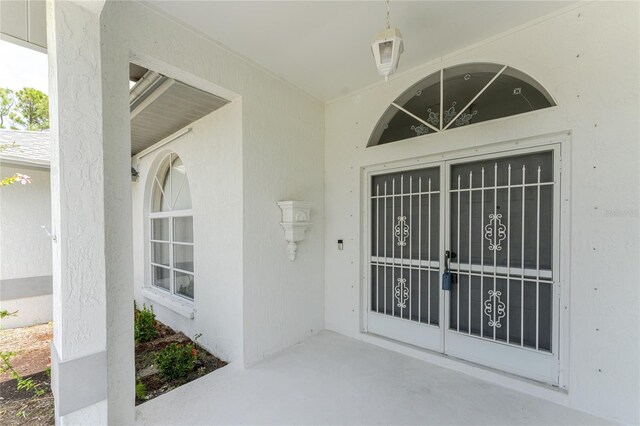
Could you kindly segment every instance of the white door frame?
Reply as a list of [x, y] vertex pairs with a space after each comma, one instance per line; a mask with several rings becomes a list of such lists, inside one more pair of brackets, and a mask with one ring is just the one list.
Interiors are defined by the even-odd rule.
[[[370, 208], [371, 180], [372, 175], [403, 170], [420, 169], [466, 159], [470, 161], [485, 156], [503, 156], [513, 152], [523, 153], [527, 151], [533, 152], [550, 148], [561, 156], [554, 171], [554, 179], [559, 187], [558, 195], [553, 202], [559, 202], [559, 222], [553, 225], [558, 236], [559, 260], [554, 258], [554, 265], [557, 269], [559, 286], [557, 295], [559, 312], [555, 312], [554, 331], [555, 356], [558, 364], [558, 382], [553, 386], [568, 389], [569, 325], [570, 242], [570, 151], [571, 135], [569, 131], [468, 148], [442, 153], [363, 166], [360, 171], [361, 183], [361, 213], [360, 264], [361, 276], [360, 295], [361, 299], [360, 308], [361, 334], [369, 334], [368, 325], [369, 299], [371, 290], [369, 273], [370, 223]], [[446, 327], [449, 320], [444, 318], [444, 308], [448, 295], [440, 298], [440, 327]], [[448, 167], [441, 167], [441, 189], [444, 196], [445, 182], [448, 182]], [[440, 238], [441, 254], [445, 249], [445, 236], [449, 232], [443, 222]], [[444, 205], [450, 201], [446, 198], [441, 205], [441, 217], [443, 221], [449, 221], [445, 216]], [[442, 333], [442, 347], [443, 349], [446, 329]], [[440, 262], [442, 269], [445, 262]]]

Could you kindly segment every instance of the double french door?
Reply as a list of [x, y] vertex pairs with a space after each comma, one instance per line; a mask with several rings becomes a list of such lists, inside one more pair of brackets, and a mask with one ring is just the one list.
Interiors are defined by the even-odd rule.
[[[545, 150], [512, 152], [480, 157], [454, 159], [419, 167], [369, 175], [369, 235], [367, 331], [417, 346], [441, 352], [494, 368], [554, 384], [558, 384], [559, 243], [559, 148], [551, 147]], [[453, 279], [449, 287], [443, 282], [442, 275], [449, 271]]]

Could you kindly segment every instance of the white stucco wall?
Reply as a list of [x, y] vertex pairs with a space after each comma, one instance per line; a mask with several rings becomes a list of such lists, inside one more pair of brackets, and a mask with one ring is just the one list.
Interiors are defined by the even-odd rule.
[[9, 316], [0, 320], [0, 329], [4, 330], [7, 329], [34, 326], [32, 325], [47, 323], [52, 320], [52, 312], [53, 308], [52, 295], [45, 295], [9, 300], [0, 300], [0, 310], [6, 310], [9, 312], [17, 312], [16, 316]]
[[[381, 83], [330, 103], [326, 106], [325, 183], [325, 320], [327, 328], [357, 338], [361, 337], [360, 274], [361, 228], [360, 224], [361, 168], [370, 165], [558, 132], [570, 132], [570, 223], [565, 227], [570, 233], [570, 277], [567, 315], [569, 335], [568, 346], [561, 349], [568, 357], [568, 405], [622, 422], [638, 423], [639, 380], [638, 350], [640, 225], [638, 217], [639, 145], [639, 8], [637, 3], [596, 2], [584, 5], [468, 48], [396, 76], [387, 83]], [[384, 111], [397, 96], [418, 80], [444, 67], [467, 62], [491, 62], [507, 64], [527, 73], [544, 85], [557, 100], [558, 107], [368, 149], [365, 148], [370, 134]], [[338, 251], [336, 241], [339, 237], [345, 240], [344, 251]]]
[[1, 187], [0, 193], [0, 280], [51, 275], [52, 271], [51, 256], [51, 240], [41, 228], [42, 224], [51, 229], [51, 202], [49, 169], [3, 164], [0, 167], [0, 176], [5, 177], [13, 176], [15, 172], [25, 174], [31, 177], [31, 183], [24, 185], [18, 183], [10, 186]]
[[[192, 338], [197, 333], [203, 333], [199, 341], [217, 356], [228, 361], [242, 360], [242, 215], [238, 214], [242, 209], [242, 101], [238, 99], [190, 125], [191, 131], [185, 135], [134, 162], [140, 174], [138, 182], [132, 182], [134, 238], [134, 283], [136, 299], [139, 304], [152, 305], [159, 320], [175, 329], [180, 330]], [[149, 255], [149, 226], [148, 215], [153, 181], [161, 162], [170, 151], [180, 156], [184, 164], [190, 185], [194, 228], [194, 259], [195, 295], [193, 304], [194, 318], [190, 319], [163, 305], [144, 297], [142, 289], [150, 284]]]
[[[204, 90], [234, 100], [241, 98], [242, 120], [242, 165], [242, 209], [229, 213], [243, 219], [241, 237], [230, 243], [242, 249], [242, 306], [243, 348], [241, 361], [249, 365], [323, 328], [323, 172], [324, 108], [320, 102], [234, 54], [137, 2], [107, 2], [102, 12], [102, 70], [109, 82], [103, 81], [103, 88], [108, 97], [102, 106], [105, 122], [128, 123], [128, 101], [126, 70], [130, 60]], [[306, 240], [300, 245], [298, 259], [292, 263], [288, 259], [276, 201], [295, 198], [311, 202], [313, 223]], [[113, 140], [128, 139], [129, 126], [108, 129]], [[209, 187], [210, 196], [215, 206], [215, 192]], [[210, 181], [199, 185], [211, 185]]]
[[[244, 275], [244, 324], [245, 364], [251, 364], [290, 345], [298, 342], [324, 328], [324, 282], [323, 237], [324, 232], [323, 173], [324, 109], [322, 105], [290, 89], [282, 90], [282, 84], [273, 85], [264, 80], [265, 85], [250, 89], [258, 91], [253, 96], [243, 96], [243, 167], [244, 229], [243, 233]], [[299, 243], [296, 261], [289, 260], [281, 222], [281, 211], [276, 201], [298, 200], [311, 202], [311, 226], [306, 232], [305, 240]]]

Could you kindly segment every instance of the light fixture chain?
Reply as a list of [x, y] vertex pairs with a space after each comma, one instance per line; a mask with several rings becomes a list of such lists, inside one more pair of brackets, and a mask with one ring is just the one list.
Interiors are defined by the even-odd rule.
[[390, 29], [390, 0], [386, 0], [387, 10], [386, 15], [387, 25], [387, 29]]

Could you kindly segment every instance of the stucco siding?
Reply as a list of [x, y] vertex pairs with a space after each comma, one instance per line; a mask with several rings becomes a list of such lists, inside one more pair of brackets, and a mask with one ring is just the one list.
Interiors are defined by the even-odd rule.
[[[231, 241], [229, 250], [242, 249], [242, 269], [235, 278], [242, 283], [242, 308], [232, 308], [234, 316], [225, 326], [230, 330], [242, 329], [242, 357], [238, 361], [250, 364], [322, 329], [324, 325], [323, 239], [323, 134], [324, 112], [322, 103], [262, 69], [140, 3], [130, 2], [108, 2], [102, 11], [103, 33], [103, 64], [105, 75], [116, 75], [123, 72], [130, 59], [149, 68], [199, 88], [234, 101], [241, 99], [242, 136], [239, 142], [242, 153], [242, 164], [236, 164], [233, 176], [242, 176], [241, 207], [228, 212], [230, 222], [242, 217], [242, 232]], [[299, 258], [294, 262], [289, 262], [276, 201], [295, 198], [313, 203], [312, 219], [313, 223], [306, 240], [300, 245]], [[104, 110], [105, 120], [123, 122], [127, 114], [126, 82], [124, 78], [116, 90], [104, 90], [112, 97]], [[127, 137], [128, 126], [113, 130], [113, 137]], [[199, 184], [211, 186], [211, 181], [202, 180]], [[215, 198], [215, 192], [209, 189], [210, 197]]]
[[[201, 333], [200, 342], [217, 356], [228, 361], [242, 360], [242, 244], [242, 216], [237, 213], [242, 211], [242, 154], [241, 99], [237, 100], [201, 119], [189, 126], [192, 130], [185, 135], [140, 159], [134, 159], [134, 164], [140, 175], [138, 182], [132, 182], [134, 236], [134, 284], [136, 299], [140, 304], [152, 305], [159, 320], [193, 338], [196, 333]], [[176, 153], [183, 161], [190, 187], [194, 230], [194, 254], [195, 294], [193, 306], [193, 320], [181, 315], [163, 305], [145, 298], [142, 289], [150, 286], [149, 247], [149, 206], [154, 186], [154, 180], [161, 162], [169, 152]]]
[[38, 169], [26, 166], [18, 166], [3, 164], [0, 167], [0, 175], [4, 178], [19, 173], [27, 175], [31, 178], [31, 183], [24, 185], [17, 183], [0, 189], [0, 259], [0, 280], [44, 276], [51, 275], [52, 271], [51, 254], [51, 240], [40, 226], [51, 228], [51, 202], [49, 169]]
[[[566, 134], [569, 156], [562, 161], [571, 174], [563, 181], [570, 185], [567, 205], [569, 223], [563, 224], [563, 238], [569, 238], [568, 281], [562, 289], [567, 305], [562, 307], [564, 343], [561, 349], [567, 361], [564, 365], [567, 380], [568, 402], [571, 406], [615, 420], [631, 423], [638, 423], [639, 399], [638, 335], [640, 278], [637, 263], [640, 251], [639, 200], [639, 88], [638, 3], [596, 2], [575, 7], [562, 13], [470, 47], [396, 76], [387, 83], [374, 86], [329, 103], [326, 109], [325, 184], [326, 227], [325, 240], [325, 319], [327, 328], [357, 338], [361, 337], [360, 257], [362, 237], [360, 213], [362, 194], [361, 167], [550, 134]], [[557, 99], [557, 107], [372, 148], [365, 148], [370, 134], [383, 112], [396, 97], [415, 82], [441, 68], [468, 62], [492, 62], [509, 65], [523, 71], [539, 81]], [[337, 238], [345, 239], [345, 251], [337, 251]]]

